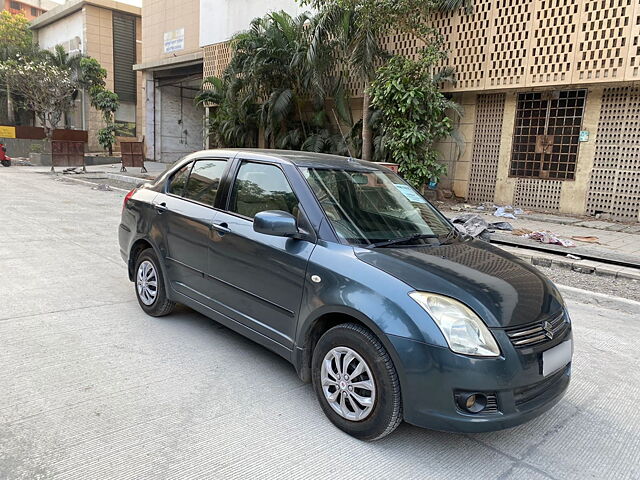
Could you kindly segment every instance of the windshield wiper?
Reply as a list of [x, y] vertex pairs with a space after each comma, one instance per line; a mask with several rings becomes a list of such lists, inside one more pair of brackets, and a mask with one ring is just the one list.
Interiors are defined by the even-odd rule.
[[428, 234], [415, 234], [410, 236], [397, 238], [379, 242], [372, 243], [364, 247], [370, 249], [384, 247], [399, 244], [410, 242], [416, 240], [428, 238], [438, 238], [438, 235]]
[[448, 234], [439, 236], [438, 238], [439, 238], [441, 244], [445, 244], [455, 237], [458, 232], [456, 228], [452, 228]]

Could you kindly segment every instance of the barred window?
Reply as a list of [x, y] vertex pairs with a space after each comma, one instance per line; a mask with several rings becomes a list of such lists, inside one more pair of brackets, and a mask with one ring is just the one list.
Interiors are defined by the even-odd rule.
[[579, 139], [586, 98], [586, 90], [568, 90], [556, 92], [534, 92], [518, 94], [510, 171], [510, 176], [519, 177], [565, 180], [574, 180], [578, 155]]

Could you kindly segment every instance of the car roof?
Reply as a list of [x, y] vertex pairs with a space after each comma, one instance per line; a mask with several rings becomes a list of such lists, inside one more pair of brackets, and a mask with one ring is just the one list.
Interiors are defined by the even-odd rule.
[[371, 170], [380, 170], [384, 168], [378, 164], [344, 156], [310, 152], [285, 150], [257, 149], [248, 149], [227, 149], [205, 150], [194, 154], [193, 156], [198, 158], [218, 155], [233, 156], [240, 154], [247, 159], [264, 160], [280, 163], [292, 164], [301, 167], [322, 168], [326, 169]]

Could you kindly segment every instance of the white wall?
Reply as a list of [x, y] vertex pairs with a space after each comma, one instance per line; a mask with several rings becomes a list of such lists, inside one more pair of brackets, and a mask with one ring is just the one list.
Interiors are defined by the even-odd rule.
[[42, 28], [38, 29], [37, 38], [39, 46], [44, 49], [51, 49], [60, 44], [64, 46], [67, 50], [71, 49], [72, 52], [77, 51], [84, 51], [83, 26], [83, 16], [82, 9], [62, 19]]
[[200, 0], [200, 46], [204, 46], [219, 43], [228, 40], [236, 33], [248, 29], [250, 23], [254, 18], [263, 16], [269, 12], [283, 10], [292, 15], [296, 15], [310, 9], [303, 8], [294, 0]]

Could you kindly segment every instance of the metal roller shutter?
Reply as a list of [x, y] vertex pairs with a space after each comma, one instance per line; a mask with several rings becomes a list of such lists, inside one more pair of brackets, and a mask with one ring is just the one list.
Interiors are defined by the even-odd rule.
[[133, 67], [135, 63], [136, 44], [135, 17], [130, 15], [122, 14], [113, 12], [113, 44], [114, 66], [114, 92], [119, 95], [120, 101], [129, 102], [136, 102], [136, 77]]

